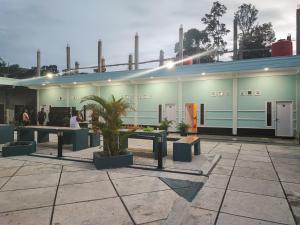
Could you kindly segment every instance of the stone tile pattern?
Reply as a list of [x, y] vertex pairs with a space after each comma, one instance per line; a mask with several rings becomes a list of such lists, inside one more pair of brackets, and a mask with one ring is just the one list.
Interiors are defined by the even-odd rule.
[[[207, 156], [221, 154], [222, 158], [211, 174], [208, 180], [192, 202], [188, 203], [157, 178], [164, 173], [153, 173], [129, 169], [120, 169], [104, 171], [97, 171], [89, 165], [75, 162], [36, 158], [26, 156], [0, 159], [0, 224], [11, 225], [21, 224], [26, 225], [72, 224], [76, 225], [89, 224], [151, 224], [156, 225], [160, 224], [213, 225], [253, 225], [300, 224], [300, 166], [298, 162], [300, 158], [300, 147], [294, 146], [288, 146], [223, 142], [203, 142], [201, 147], [203, 154]], [[170, 178], [179, 179], [188, 179], [192, 181], [199, 181], [197, 176], [169, 175]]]
[[191, 204], [184, 203], [176, 201], [170, 214], [165, 225], [195, 224], [224, 225], [254, 225], [299, 224], [300, 212], [300, 165], [295, 165], [295, 159], [300, 158], [300, 147], [268, 146], [262, 144], [220, 143], [208, 152], [210, 154], [220, 154], [224, 157], [215, 168], [203, 188], [198, 194]]

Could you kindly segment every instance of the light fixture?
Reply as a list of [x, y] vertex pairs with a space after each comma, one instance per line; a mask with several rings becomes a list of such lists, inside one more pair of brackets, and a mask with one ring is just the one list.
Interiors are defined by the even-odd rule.
[[74, 85], [78, 84], [76, 83], [78, 82], [73, 82]]
[[153, 79], [155, 77], [151, 76], [150, 79]]
[[264, 71], [269, 71], [269, 69], [270, 68], [266, 67], [265, 66]]
[[206, 73], [204, 72], [202, 72], [201, 75], [206, 75]]
[[50, 73], [50, 72], [46, 74], [47, 78], [52, 79], [53, 77], [53, 73]]
[[109, 79], [108, 78], [108, 82], [111, 82], [113, 80]]
[[166, 63], [166, 67], [169, 69], [172, 69], [174, 67], [175, 63], [171, 61], [170, 61]]
[[43, 83], [42, 86], [45, 86], [47, 84]]

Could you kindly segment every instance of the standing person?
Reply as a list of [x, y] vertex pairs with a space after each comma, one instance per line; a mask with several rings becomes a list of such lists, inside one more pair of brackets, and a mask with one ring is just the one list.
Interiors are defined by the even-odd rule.
[[79, 122], [82, 120], [79, 115], [78, 111], [76, 111], [72, 113], [72, 117], [70, 119], [70, 128], [80, 128]]
[[22, 122], [24, 126], [26, 126], [30, 124], [30, 118], [28, 112], [28, 111], [29, 110], [25, 109], [22, 115]]
[[38, 121], [38, 125], [42, 125], [43, 126], [45, 122], [46, 118], [46, 111], [45, 113], [44, 108], [41, 108], [41, 111], [39, 111], [37, 116], [38, 118], [37, 117]]

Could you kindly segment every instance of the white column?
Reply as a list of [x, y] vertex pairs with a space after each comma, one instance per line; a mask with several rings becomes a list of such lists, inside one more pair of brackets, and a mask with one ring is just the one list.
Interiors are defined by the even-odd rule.
[[134, 115], [134, 125], [137, 125], [138, 123], [138, 87], [136, 83], [134, 86], [134, 110], [135, 108]]
[[[180, 25], [179, 32], [179, 50], [178, 57], [179, 55], [179, 60], [183, 60], [183, 40], [184, 38], [183, 27], [184, 26]], [[180, 65], [183, 65], [183, 63], [180, 63]]]
[[136, 33], [135, 38], [135, 43], [134, 56], [134, 60], [135, 60], [134, 64], [135, 66], [135, 70], [139, 69], [139, 38], [138, 33]]
[[66, 90], [67, 94], [66, 92], [67, 95], [66, 100], [66, 106], [69, 107], [70, 107], [70, 90], [68, 87]]
[[178, 117], [177, 122], [180, 123], [183, 119], [183, 113], [182, 115], [183, 110], [182, 95], [182, 81], [178, 81], [177, 86], [177, 106], [178, 114], [177, 112]]
[[37, 110], [39, 113], [40, 102], [40, 98], [39, 93], [40, 95], [40, 91], [38, 88], [36, 93], [37, 97], [37, 103], [36, 101], [37, 106]]
[[100, 40], [98, 40], [98, 66], [97, 68], [99, 69], [97, 69], [99, 73], [102, 72], [102, 41]]
[[41, 54], [39, 48], [37, 51], [37, 72], [36, 70], [37, 74], [36, 73], [37, 77], [40, 77], [41, 73], [40, 75], [41, 69]]
[[234, 76], [232, 86], [232, 133], [233, 135], [237, 135], [237, 107], [238, 109], [237, 104], [237, 80], [236, 76]]

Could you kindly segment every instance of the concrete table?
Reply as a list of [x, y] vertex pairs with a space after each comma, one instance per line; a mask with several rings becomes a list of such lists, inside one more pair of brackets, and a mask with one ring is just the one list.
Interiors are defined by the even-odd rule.
[[14, 139], [14, 127], [12, 125], [6, 124], [0, 124], [0, 144], [3, 144], [8, 142], [12, 142]]
[[52, 133], [58, 134], [56, 133], [60, 132], [64, 132], [63, 133], [64, 144], [72, 144], [73, 146], [73, 151], [76, 151], [88, 148], [89, 147], [88, 142], [88, 129], [84, 128], [72, 128], [66, 127], [44, 126], [26, 126], [24, 127], [18, 127], [18, 140], [23, 141], [34, 141], [34, 132], [38, 133], [38, 143], [50, 141], [49, 140], [49, 134]]

